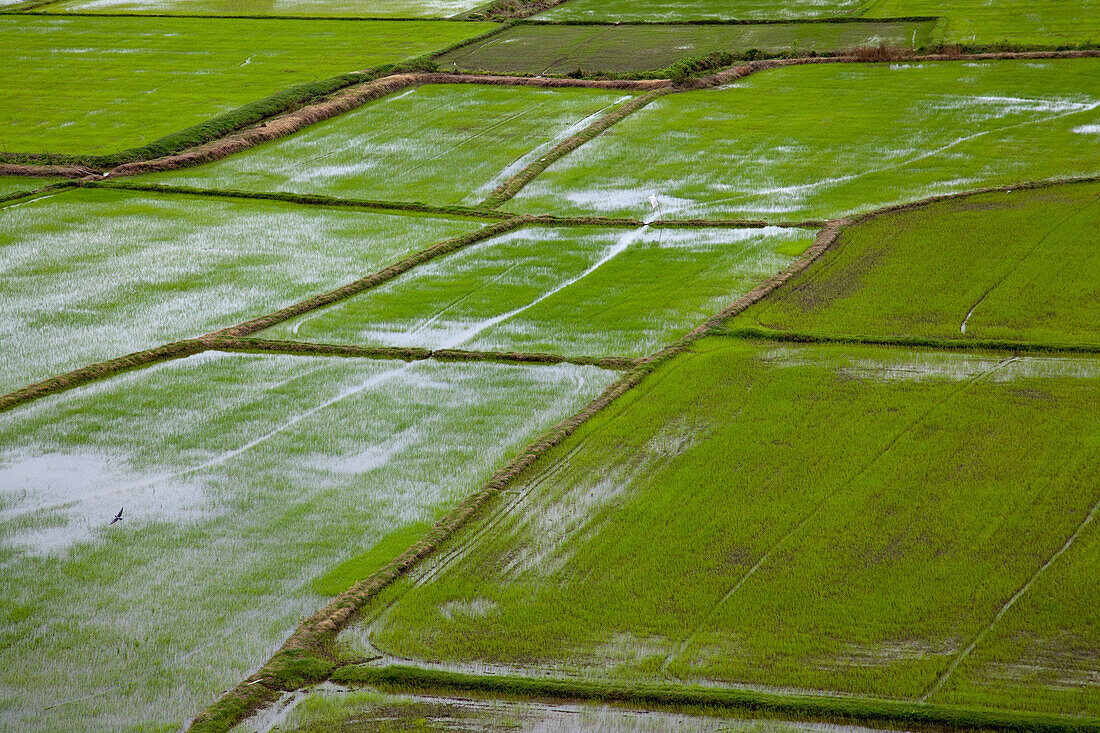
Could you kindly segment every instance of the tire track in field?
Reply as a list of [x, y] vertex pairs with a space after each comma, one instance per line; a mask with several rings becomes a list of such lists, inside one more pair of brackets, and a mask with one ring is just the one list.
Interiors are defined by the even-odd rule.
[[[445, 305], [434, 314], [421, 320], [415, 327], [408, 331], [409, 336], [419, 335], [438, 322], [446, 314], [469, 300], [482, 291], [495, 286], [511, 273], [521, 266], [518, 262], [510, 265], [496, 275], [486, 280], [478, 280], [480, 284]], [[475, 246], [472, 250], [477, 249], [478, 245]]]
[[1080, 535], [1094, 519], [1100, 507], [1100, 498], [1092, 506], [1088, 514], [1062, 546], [1041, 566], [1033, 574], [1015, 594], [1001, 607], [987, 626], [981, 630], [964, 650], [960, 652], [945, 671], [925, 692], [918, 701], [925, 703], [942, 688], [962, 662], [966, 659], [1003, 617], [1030, 588], [1039, 577], [1070, 548]]
[[800, 533], [818, 514], [823, 507], [888, 453], [905, 437], [922, 424], [927, 418], [978, 382], [1005, 366], [1017, 361], [1017, 357], [1007, 357], [987, 370], [973, 376], [928, 409], [894, 435], [884, 447], [858, 470], [812, 507], [807, 514], [798, 524], [770, 546], [758, 560], [711, 609], [682, 641], [675, 651], [666, 656], [660, 668], [661, 675], [670, 679], [669, 665], [686, 651], [692, 639], [706, 627], [707, 623], [715, 617], [719, 611], [789, 539]]
[[1072, 212], [1054, 225], [1007, 271], [989, 287], [982, 294], [969, 310], [960, 326], [960, 332], [965, 334], [967, 324], [977, 307], [982, 304], [993, 291], [1019, 270], [1023, 263], [1027, 260], [1052, 236], [1070, 221], [1086, 212], [1090, 208], [1100, 201], [1100, 193], [1092, 200], [1076, 211]]
[[548, 102], [544, 101], [532, 105], [516, 113], [501, 120], [493, 122], [482, 129], [468, 136], [456, 143], [446, 148], [437, 154], [420, 162], [407, 171], [405, 175], [410, 176], [432, 162], [453, 152], [459, 148], [484, 135], [519, 118], [529, 115], [544, 106]]
[[602, 107], [594, 112], [571, 124], [551, 138], [513, 160], [506, 166], [491, 180], [464, 199], [470, 205], [475, 205], [485, 197], [542, 155], [592, 124], [609, 109], [621, 105], [630, 100], [632, 96], [626, 95]]

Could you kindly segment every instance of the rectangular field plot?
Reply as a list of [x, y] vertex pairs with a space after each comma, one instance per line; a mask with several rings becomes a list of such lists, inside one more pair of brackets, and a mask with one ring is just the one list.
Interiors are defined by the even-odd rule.
[[0, 292], [0, 338], [6, 347], [0, 353], [0, 394], [52, 375], [186, 337], [193, 337], [256, 317], [376, 271], [443, 238], [476, 230], [475, 223], [340, 210], [258, 201], [163, 196], [98, 189], [84, 189], [0, 206], [0, 270], [5, 284]]
[[561, 353], [570, 356], [644, 356], [669, 344], [784, 267], [813, 241], [814, 233], [806, 230], [763, 229], [659, 230], [643, 229], [545, 228], [529, 228], [478, 243], [446, 257], [427, 263], [376, 289], [261, 332], [260, 337], [359, 344]]
[[570, 0], [544, 13], [535, 16], [536, 20], [573, 21], [642, 21], [713, 20], [760, 20], [806, 18], [829, 18], [855, 15], [866, 0], [785, 0], [778, 2], [766, 0]]
[[44, 7], [43, 11], [51, 13], [69, 12], [86, 13], [138, 13], [184, 15], [358, 17], [446, 17], [470, 10], [482, 4], [481, 0], [70, 0]]
[[613, 25], [609, 26], [571, 25], [521, 25], [477, 43], [455, 50], [438, 58], [439, 67], [507, 73], [564, 74], [579, 69], [588, 72], [634, 72], [665, 68], [682, 59], [720, 51], [741, 52], [753, 49], [769, 52], [814, 50], [821, 51], [841, 50], [883, 43], [894, 46], [915, 47], [925, 45], [935, 21], [920, 22], [723, 25]]
[[1100, 182], [973, 196], [874, 218], [843, 232], [837, 245], [819, 261], [784, 287], [731, 322], [730, 327], [757, 327], [821, 334], [983, 339], [1047, 343], [1100, 345], [1097, 305], [1100, 300], [1100, 252], [1095, 235], [1100, 228]]
[[[145, 144], [293, 86], [424, 54], [492, 28], [491, 24], [416, 21], [398, 22], [159, 18], [21, 17], [0, 18], [5, 73], [0, 81], [0, 94], [5, 100], [0, 151], [26, 153], [108, 154]], [[49, 90], [49, 103], [42, 102], [43, 89]]]
[[[1032, 577], [1070, 609], [1086, 603], [1084, 585], [1070, 585], [1065, 594], [1043, 574], [1082, 556], [1069, 542], [1098, 505], [1100, 361], [1084, 359], [1018, 358], [853, 347], [786, 346], [711, 337], [670, 362], [591, 421], [503, 492], [494, 504], [345, 634], [362, 651], [371, 645], [383, 654], [466, 670], [706, 682], [920, 699]], [[1100, 712], [1100, 686], [1062, 696], [1041, 680], [983, 700], [984, 707]], [[1037, 648], [1070, 637], [1061, 659], [1078, 671], [1100, 643], [1090, 610], [1030, 625]], [[1007, 609], [1002, 621], [1027, 608]]]
[[1027, 0], [917, 0], [876, 0], [862, 16], [869, 17], [939, 16], [945, 18], [934, 40], [947, 43], [980, 44], [1008, 43], [1052, 47], [1067, 44], [1094, 43], [1100, 40], [1100, 0], [1044, 0], [1038, 3]]
[[604, 112], [632, 98], [627, 92], [584, 89], [538, 89], [506, 86], [432, 85], [407, 89], [290, 136], [213, 163], [176, 172], [145, 176], [143, 180], [216, 188], [322, 194], [357, 199], [426, 201], [433, 204], [478, 203], [502, 182]]
[[[434, 521], [453, 503], [480, 487], [493, 471], [535, 437], [594, 397], [618, 375], [590, 367], [417, 363], [307, 357], [203, 354], [50, 397], [0, 416], [0, 554], [5, 580], [0, 591], [0, 719], [14, 730], [175, 730], [262, 663], [300, 621], [325, 603], [318, 580], [351, 564], [367, 574], [377, 568], [356, 562], [371, 546]], [[384, 565], [418, 536], [375, 563]], [[123, 521], [108, 525], [122, 506]], [[343, 573], [349, 584], [363, 575]]]
[[949, 192], [1049, 178], [1100, 174], [1100, 59], [1073, 59], [1047, 62], [952, 62], [909, 64], [825, 64], [764, 71], [724, 88], [663, 96], [549, 168], [505, 208], [528, 212], [640, 214], [651, 193], [661, 199], [665, 213], [672, 217], [739, 216], [791, 219], [834, 217]]

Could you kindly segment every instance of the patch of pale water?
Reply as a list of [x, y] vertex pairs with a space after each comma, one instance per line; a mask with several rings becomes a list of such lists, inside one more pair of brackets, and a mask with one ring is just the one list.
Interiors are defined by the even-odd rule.
[[442, 604], [439, 609], [442, 616], [449, 620], [459, 617], [472, 618], [480, 618], [498, 610], [498, 604], [490, 599], [482, 598], [475, 598], [452, 601]]
[[[40, 554], [63, 551], [78, 542], [89, 541], [95, 536], [110, 531], [124, 531], [130, 524], [160, 521], [183, 524], [209, 517], [209, 509], [203, 501], [203, 483], [199, 480], [160, 481], [135, 471], [122, 456], [65, 449], [59, 452], [34, 454], [24, 451], [3, 455], [0, 467], [0, 494], [4, 503], [0, 515], [0, 532], [6, 544], [19, 546]], [[122, 508], [122, 522], [111, 525], [112, 517]]]
[[316, 470], [344, 474], [364, 474], [384, 468], [399, 457], [402, 452], [411, 447], [421, 444], [424, 439], [419, 425], [414, 424], [394, 435], [389, 436], [380, 443], [366, 446], [358, 453], [333, 456], [314, 454], [303, 460], [304, 464]]
[[1083, 98], [1074, 100], [1061, 98], [1000, 96], [994, 95], [944, 95], [928, 105], [929, 109], [957, 111], [975, 111], [980, 110], [985, 113], [986, 119], [997, 119], [1011, 115], [1030, 114], [1062, 115], [1096, 108], [1097, 104], [1094, 100]]
[[1075, 658], [1060, 657], [1056, 659], [1034, 660], [1015, 662], [996, 662], [986, 665], [983, 669], [984, 679], [1010, 684], [1032, 686], [1035, 680], [1041, 680], [1044, 688], [1062, 691], [1081, 690], [1087, 688], [1100, 688], [1100, 669], [1096, 666], [1094, 657], [1086, 654]]
[[[818, 347], [776, 346], [763, 349], [758, 354], [758, 361], [782, 368], [810, 366], [833, 369], [844, 376], [883, 382], [936, 380], [963, 381], [989, 371], [1003, 360], [1002, 356], [924, 351], [896, 352], [884, 350], [879, 358], [854, 357], [845, 351], [848, 347]], [[1063, 378], [1089, 380], [1100, 376], [1100, 360], [1086, 357], [1070, 357], [1024, 356], [1004, 364], [988, 376], [987, 380], [995, 382], [1009, 382], [1022, 379], [1056, 379]]]
[[647, 200], [649, 196], [655, 195], [661, 203], [665, 215], [671, 212], [683, 209], [699, 203], [693, 200], [681, 198], [650, 188], [624, 188], [602, 187], [598, 189], [589, 189], [563, 192], [564, 198], [570, 203], [580, 207], [602, 211], [612, 211], [633, 209], [641, 213], [648, 213], [650, 208]]
[[1072, 129], [1073, 133], [1079, 134], [1100, 135], [1100, 123], [1096, 124], [1088, 124], [1079, 126]]
[[963, 641], [957, 639], [934, 641], [926, 639], [913, 639], [900, 641], [884, 641], [872, 644], [845, 644], [838, 656], [825, 660], [815, 660], [813, 664], [816, 668], [844, 673], [851, 672], [853, 668], [885, 667], [901, 661], [911, 662], [933, 658], [954, 656], [961, 648]]

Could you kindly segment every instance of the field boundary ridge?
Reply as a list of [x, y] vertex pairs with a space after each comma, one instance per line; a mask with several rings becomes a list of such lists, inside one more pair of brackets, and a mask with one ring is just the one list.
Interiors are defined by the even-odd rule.
[[623, 119], [649, 104], [661, 96], [672, 91], [671, 84], [631, 100], [595, 120], [581, 131], [563, 140], [493, 190], [479, 205], [488, 208], [496, 208], [512, 198], [523, 188], [552, 164], [601, 134]]
[[207, 343], [202, 339], [186, 339], [93, 364], [59, 375], [48, 378], [4, 395], [0, 396], [0, 414], [32, 401], [54, 394], [70, 390], [88, 383], [105, 380], [121, 373], [146, 367], [157, 363], [191, 356], [208, 350]]
[[567, 1], [568, 0], [490, 0], [490, 2], [478, 6], [468, 11], [464, 11], [450, 17], [457, 20], [472, 21], [516, 22], [529, 17], [547, 11]]
[[273, 353], [308, 356], [324, 356], [413, 361], [431, 360], [453, 362], [491, 362], [530, 365], [552, 365], [566, 363], [584, 366], [594, 366], [611, 370], [627, 370], [636, 367], [643, 359], [617, 356], [594, 357], [590, 356], [569, 356], [538, 352], [508, 352], [453, 349], [432, 349], [413, 347], [370, 346], [320, 343], [252, 338], [222, 338], [209, 341], [209, 349], [214, 351], [256, 353]]
[[516, 19], [512, 25], [541, 26], [671, 26], [732, 26], [779, 25], [848, 24], [886, 24], [904, 22], [938, 22], [943, 16], [905, 16], [866, 18], [858, 16], [816, 18], [802, 17], [785, 19], [779, 18], [757, 19], [723, 19], [719, 18], [686, 20], [623, 20], [619, 21], [599, 20], [555, 20], [531, 18]]
[[319, 294], [269, 314], [245, 322], [216, 333], [214, 336], [231, 337], [249, 336], [257, 332], [287, 320], [358, 294], [394, 278], [418, 265], [442, 255], [450, 253], [474, 243], [517, 229], [528, 222], [529, 217], [517, 216], [484, 227], [473, 232], [444, 240], [411, 255], [390, 266], [333, 290]]
[[262, 200], [319, 207], [360, 209], [382, 213], [397, 214], [407, 212], [431, 215], [435, 217], [498, 221], [514, 218], [515, 214], [482, 208], [456, 205], [443, 205], [439, 206], [415, 202], [349, 199], [315, 194], [302, 194], [276, 191], [268, 192], [233, 189], [212, 189], [184, 186], [145, 183], [129, 181], [100, 180], [81, 182], [83, 187], [122, 190], [170, 195], [197, 196], [211, 198]]
[[380, 667], [349, 665], [336, 669], [330, 680], [345, 684], [371, 684], [387, 689], [440, 689], [513, 695], [519, 697], [634, 704], [644, 706], [706, 708], [844, 723], [873, 723], [1006, 731], [1034, 731], [1044, 733], [1080, 733], [1100, 731], [1100, 719], [962, 707], [884, 699], [798, 694], [781, 694], [741, 689], [680, 685], [630, 684], [554, 678], [534, 678], [505, 675], [480, 675], [399, 665]]
[[[213, 198], [265, 200], [307, 206], [361, 209], [374, 212], [396, 214], [407, 212], [430, 215], [434, 217], [468, 220], [503, 221], [516, 218], [517, 214], [483, 207], [459, 205], [432, 205], [427, 203], [386, 200], [352, 199], [316, 194], [303, 194], [279, 191], [251, 191], [236, 189], [204, 188], [144, 182], [96, 179], [88, 181], [70, 181], [53, 184], [58, 186], [95, 188]], [[593, 216], [567, 216], [552, 214], [530, 214], [525, 225], [532, 226], [564, 226], [619, 228], [638, 228], [644, 226], [668, 229], [718, 228], [749, 229], [773, 227], [820, 230], [827, 222], [820, 220], [788, 221], [771, 221], [760, 219], [683, 219], [669, 218], [650, 221], [625, 217]], [[26, 195], [20, 192], [0, 200]]]
[[714, 331], [714, 335], [741, 339], [788, 343], [861, 345], [894, 347], [923, 348], [946, 351], [982, 351], [1005, 352], [1014, 354], [1071, 355], [1100, 355], [1100, 344], [1057, 344], [990, 339], [956, 339], [910, 336], [865, 336], [841, 334], [825, 334], [785, 331], [760, 327], [739, 327]]

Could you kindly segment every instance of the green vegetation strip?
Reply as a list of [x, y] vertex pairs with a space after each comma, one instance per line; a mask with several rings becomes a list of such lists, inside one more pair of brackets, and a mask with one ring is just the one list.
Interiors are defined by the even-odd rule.
[[192, 356], [208, 349], [203, 340], [191, 339], [173, 343], [98, 363], [38, 382], [27, 387], [0, 396], [0, 413], [8, 411], [16, 407], [46, 396], [70, 390], [91, 382], [104, 380], [127, 371], [143, 368], [157, 363]]
[[328, 196], [277, 192], [260, 192], [231, 189], [209, 189], [193, 187], [108, 180], [89, 182], [84, 186], [173, 194], [204, 196], [214, 198], [235, 198], [269, 200], [315, 206], [341, 208], [361, 208], [366, 210], [382, 212], [414, 212], [440, 217], [452, 217], [498, 221], [511, 219], [514, 215], [490, 209], [455, 205], [434, 206], [415, 202], [378, 201], [347, 199]]
[[1018, 354], [1087, 354], [1100, 354], [1100, 345], [1083, 343], [1077, 344], [1036, 343], [991, 339], [976, 339], [968, 340], [927, 338], [914, 336], [880, 337], [834, 334], [802, 333], [755, 327], [730, 327], [717, 330], [714, 334], [744, 339], [794, 343], [818, 343], [893, 346], [919, 348], [929, 348], [948, 351], [994, 351]]
[[645, 706], [685, 706], [718, 708], [741, 712], [765, 713], [800, 719], [822, 719], [831, 722], [874, 723], [931, 726], [1004, 731], [1031, 731], [1046, 733], [1082, 733], [1100, 730], [1100, 720], [1093, 718], [1073, 718], [1049, 715], [995, 711], [897, 701], [802, 695], [784, 695], [747, 690], [692, 686], [660, 686], [498, 675], [478, 675], [397, 665], [384, 667], [348, 666], [335, 670], [330, 677], [332, 682], [366, 684], [402, 689], [446, 689], [534, 697], [635, 704]]
[[48, 0], [52, 6], [46, 12], [64, 14], [68, 16], [119, 16], [213, 18], [255, 18], [260, 19], [388, 21], [438, 19], [468, 12], [480, 4], [479, 0], [362, 0], [253, 0], [113, 0], [106, 2], [99, 0]]
[[247, 336], [288, 319], [331, 304], [379, 285], [405, 272], [419, 264], [477, 242], [512, 230], [524, 225], [528, 221], [528, 217], [517, 217], [491, 225], [475, 232], [445, 240], [384, 269], [329, 292], [321, 294], [263, 317], [254, 319], [224, 331], [224, 336], [239, 337]]
[[486, 361], [504, 363], [550, 365], [564, 363], [599, 367], [607, 369], [624, 370], [636, 367], [641, 360], [624, 357], [573, 357], [554, 354], [538, 353], [476, 351], [453, 349], [430, 349], [411, 347], [375, 347], [355, 345], [329, 344], [261, 339], [221, 339], [211, 342], [210, 349], [216, 351], [274, 353], [317, 356], [332, 356], [417, 361], [430, 359], [440, 361]]

